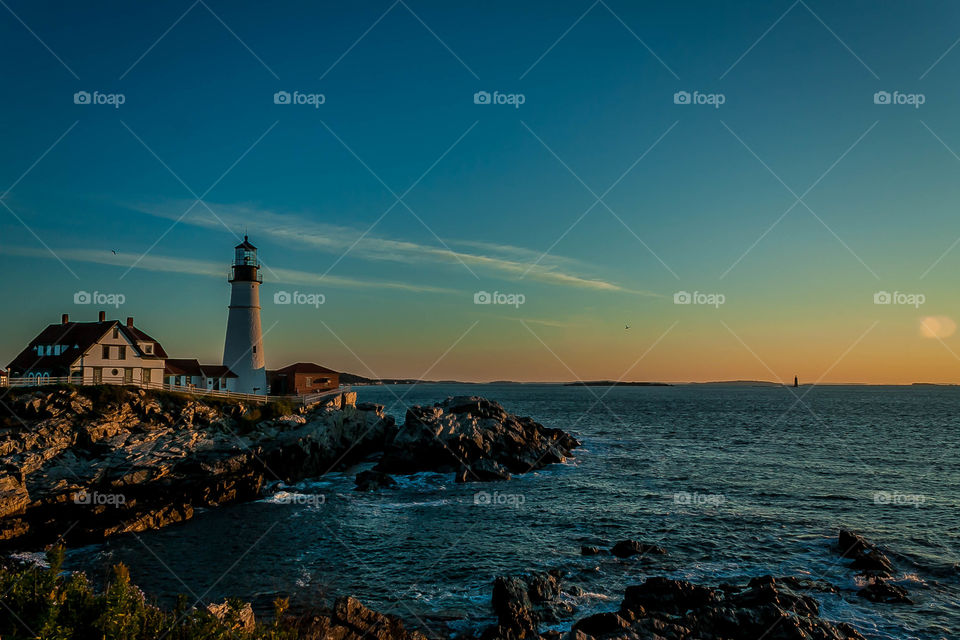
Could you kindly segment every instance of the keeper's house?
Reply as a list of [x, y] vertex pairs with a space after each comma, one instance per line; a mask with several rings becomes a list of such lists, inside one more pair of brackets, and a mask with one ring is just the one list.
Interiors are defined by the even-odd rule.
[[67, 314], [63, 314], [61, 323], [49, 325], [8, 365], [9, 378], [38, 378], [42, 380], [52, 378], [69, 378], [70, 382], [78, 384], [100, 384], [163, 383], [166, 355], [162, 346], [154, 339], [134, 326], [132, 317], [128, 317], [125, 325], [115, 320], [106, 320], [106, 312], [100, 311], [98, 322], [70, 322]]

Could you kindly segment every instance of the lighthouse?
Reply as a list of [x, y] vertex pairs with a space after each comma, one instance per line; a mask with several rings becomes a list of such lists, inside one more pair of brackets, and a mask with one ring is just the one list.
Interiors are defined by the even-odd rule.
[[230, 275], [231, 293], [223, 358], [223, 364], [237, 375], [236, 388], [238, 392], [263, 395], [267, 394], [265, 362], [262, 343], [259, 288], [262, 281], [256, 247], [244, 236], [243, 242], [235, 247], [235, 255]]

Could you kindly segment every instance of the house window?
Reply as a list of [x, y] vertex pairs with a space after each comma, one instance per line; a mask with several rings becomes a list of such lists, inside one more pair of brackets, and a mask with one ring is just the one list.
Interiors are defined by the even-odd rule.
[[119, 338], [119, 328], [115, 326], [113, 329], [112, 337], [115, 339]]
[[253, 346], [252, 351], [252, 352], [254, 355], [257, 351], [257, 347], [255, 346]]
[[123, 377], [125, 383], [132, 383], [133, 379], [133, 368], [127, 367], [129, 368], [124, 368], [124, 372]]
[[152, 381], [151, 378], [151, 370], [149, 369], [143, 369], [142, 372], [142, 381], [146, 383], [150, 383]]
[[310, 377], [306, 377], [305, 380], [305, 384], [306, 386], [310, 386], [312, 382], [312, 380]]
[[110, 349], [109, 345], [102, 345], [102, 359], [107, 360], [111, 359], [110, 358]]
[[118, 347], [118, 359], [123, 360], [127, 359], [126, 358], [126, 345], [122, 345]]
[[93, 384], [101, 384], [103, 376], [103, 367], [93, 367]]
[[145, 345], [144, 349], [145, 353], [150, 354], [154, 353], [153, 352], [153, 345], [149, 343]]

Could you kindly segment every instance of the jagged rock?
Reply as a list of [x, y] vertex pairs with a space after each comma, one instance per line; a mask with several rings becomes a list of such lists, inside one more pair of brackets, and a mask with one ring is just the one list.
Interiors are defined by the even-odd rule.
[[709, 606], [718, 603], [723, 596], [715, 590], [679, 580], [673, 580], [661, 577], [650, 577], [643, 584], [627, 587], [620, 612], [643, 612], [647, 610], [669, 613], [682, 613], [690, 609]]
[[424, 636], [418, 632], [406, 630], [403, 623], [398, 617], [381, 614], [369, 609], [353, 597], [345, 597], [337, 599], [334, 605], [333, 613], [329, 621], [329, 630], [323, 637], [335, 640], [426, 640]]
[[[5, 546], [43, 546], [70, 528], [67, 543], [94, 543], [113, 534], [157, 528], [190, 519], [196, 507], [209, 507], [258, 498], [267, 481], [292, 482], [327, 472], [335, 465], [350, 465], [383, 448], [395, 435], [396, 425], [379, 404], [357, 409], [351, 397], [338, 408], [316, 405], [303, 413], [256, 421], [266, 407], [222, 402], [209, 403], [179, 394], [118, 388], [81, 387], [51, 390], [10, 390], [7, 405], [16, 428], [0, 429], [0, 542]], [[95, 496], [92, 501], [76, 500], [79, 495]], [[107, 498], [107, 502], [97, 502], [97, 496]]]
[[652, 544], [643, 543], [633, 540], [625, 540], [616, 543], [611, 549], [611, 553], [617, 557], [624, 558], [636, 555], [659, 555], [666, 554], [666, 550], [659, 546]]
[[528, 576], [516, 577], [498, 577], [493, 584], [492, 606], [499, 622], [485, 631], [482, 637], [488, 640], [507, 638], [517, 640], [537, 637], [539, 623], [556, 621], [563, 606], [558, 601], [561, 591], [561, 577], [559, 572], [552, 571], [545, 573], [535, 573]]
[[858, 596], [862, 597], [873, 602], [882, 603], [898, 603], [911, 604], [914, 602], [909, 597], [908, 592], [900, 586], [891, 584], [885, 580], [879, 577], [873, 579], [867, 586], [858, 591]]
[[599, 547], [593, 546], [581, 546], [581, 555], [598, 555], [601, 551]]
[[842, 558], [853, 558], [850, 568], [868, 575], [883, 576], [890, 576], [893, 572], [893, 566], [891, 561], [878, 547], [861, 536], [848, 530], [840, 530], [838, 537], [838, 549]]
[[573, 629], [580, 631], [591, 636], [603, 636], [621, 632], [630, 628], [629, 622], [616, 613], [612, 612], [598, 613], [580, 620], [574, 624]]
[[220, 604], [211, 604], [207, 605], [207, 610], [231, 630], [243, 631], [250, 632], [254, 630], [256, 625], [255, 618], [251, 603], [244, 603], [238, 607], [226, 601]]
[[360, 491], [374, 491], [383, 488], [388, 488], [397, 486], [397, 482], [389, 475], [378, 471], [368, 470], [357, 474], [355, 481], [356, 485], [355, 490]]
[[477, 480], [482, 481], [507, 479], [510, 474], [520, 474], [565, 460], [580, 442], [561, 430], [547, 428], [531, 419], [514, 416], [497, 403], [483, 398], [459, 396], [450, 398], [431, 407], [415, 406], [408, 409], [403, 425], [389, 443], [376, 469], [388, 473], [408, 474], [424, 471], [454, 472], [461, 481]]

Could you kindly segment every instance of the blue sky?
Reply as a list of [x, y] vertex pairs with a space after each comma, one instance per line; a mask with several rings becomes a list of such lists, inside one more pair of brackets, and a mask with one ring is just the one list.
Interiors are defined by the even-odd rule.
[[[474, 379], [618, 378], [686, 380], [747, 377], [885, 381], [953, 380], [960, 368], [951, 332], [924, 339], [923, 318], [960, 316], [954, 282], [960, 251], [944, 254], [960, 234], [956, 210], [960, 50], [959, 7], [949, 3], [716, 3], [528, 2], [229, 3], [205, 0], [155, 4], [10, 2], [0, 10], [0, 50], [5, 60], [0, 189], [11, 187], [0, 210], [0, 264], [9, 276], [0, 285], [7, 308], [0, 350], [7, 362], [38, 329], [68, 311], [74, 319], [94, 318], [96, 309], [72, 303], [76, 290], [124, 293], [127, 302], [110, 315], [133, 316], [174, 354], [219, 361], [226, 317], [226, 270], [237, 235], [247, 229], [266, 263], [263, 317], [269, 366], [305, 359], [368, 375]], [[323, 293], [327, 300], [320, 308], [272, 305], [277, 290]], [[676, 291], [722, 292], [722, 308], [674, 305]], [[873, 305], [879, 290], [923, 293], [924, 307]], [[474, 305], [476, 291], [521, 293], [523, 306]], [[874, 104], [876, 91], [923, 94], [922, 106]], [[123, 94], [122, 106], [73, 103], [77, 91]], [[522, 106], [474, 104], [477, 91], [524, 95]], [[674, 104], [677, 91], [724, 95], [722, 106]], [[273, 103], [277, 91], [324, 95], [322, 106]]]

